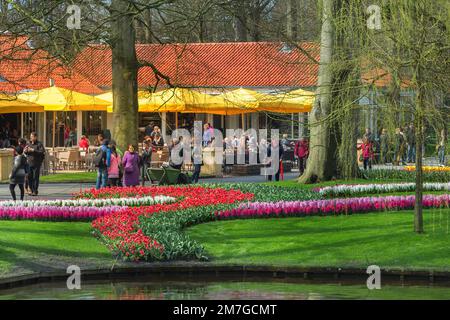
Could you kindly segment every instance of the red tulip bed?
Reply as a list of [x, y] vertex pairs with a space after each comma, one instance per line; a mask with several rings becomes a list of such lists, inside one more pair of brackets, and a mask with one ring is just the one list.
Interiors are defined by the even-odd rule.
[[165, 236], [157, 233], [154, 237], [148, 235], [149, 233], [143, 231], [141, 222], [155, 215], [165, 216], [158, 214], [164, 212], [184, 212], [188, 209], [198, 207], [205, 208], [213, 206], [226, 205], [252, 200], [254, 194], [244, 193], [239, 190], [227, 190], [220, 188], [190, 187], [180, 187], [169, 186], [165, 187], [144, 187], [122, 188], [109, 188], [98, 190], [92, 189], [74, 196], [78, 199], [87, 199], [136, 197], [164, 195], [178, 199], [173, 203], [159, 204], [137, 207], [127, 207], [111, 214], [100, 217], [92, 222], [94, 233], [116, 254], [120, 255], [129, 260], [168, 259], [168, 253], [164, 244], [167, 240]]
[[[133, 204], [116, 206], [102, 215], [92, 215], [93, 234], [103, 242], [115, 255], [131, 261], [146, 260], [207, 259], [203, 246], [189, 237], [182, 229], [193, 225], [223, 219], [233, 219], [308, 216], [322, 216], [387, 211], [408, 210], [414, 207], [414, 196], [371, 197], [336, 199], [323, 199], [321, 193], [298, 188], [273, 186], [258, 184], [213, 184], [202, 186], [156, 186], [146, 187], [93, 189], [74, 195], [75, 200], [84, 203], [92, 199], [92, 203], [105, 202], [113, 204], [122, 203]], [[450, 195], [426, 195], [424, 199], [424, 208], [448, 208], [450, 204]], [[167, 198], [163, 201], [150, 203], [143, 201], [146, 197]], [[58, 206], [58, 212], [71, 209]], [[44, 219], [52, 220], [51, 216]]]

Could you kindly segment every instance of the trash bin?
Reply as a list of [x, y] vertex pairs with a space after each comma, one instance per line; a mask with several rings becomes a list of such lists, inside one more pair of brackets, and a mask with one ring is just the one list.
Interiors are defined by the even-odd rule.
[[11, 172], [13, 164], [14, 153], [13, 149], [0, 149], [0, 181], [5, 181], [9, 179], [9, 176]]

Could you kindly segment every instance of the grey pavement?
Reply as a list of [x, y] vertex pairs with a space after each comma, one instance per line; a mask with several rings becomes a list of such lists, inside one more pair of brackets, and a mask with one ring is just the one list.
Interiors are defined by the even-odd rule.
[[[25, 194], [25, 200], [35, 200], [66, 199], [71, 198], [74, 193], [77, 193], [83, 190], [95, 187], [94, 183], [48, 183], [44, 184], [41, 184], [39, 188], [39, 195], [35, 197], [31, 197]], [[214, 178], [200, 179], [200, 183], [234, 183], [238, 182], [255, 183], [263, 182], [267, 181], [267, 177], [259, 175], [257, 176], [234, 176], [219, 178]], [[0, 200], [11, 200], [8, 184], [0, 184]], [[298, 177], [298, 171], [295, 172], [285, 173], [284, 178], [286, 180], [290, 180]], [[16, 194], [18, 197], [20, 192], [17, 186], [16, 188]]]

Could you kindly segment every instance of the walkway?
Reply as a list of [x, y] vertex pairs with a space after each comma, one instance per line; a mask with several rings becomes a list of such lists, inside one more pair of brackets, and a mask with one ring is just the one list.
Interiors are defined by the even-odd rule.
[[[35, 197], [25, 196], [25, 200], [31, 199], [35, 200], [39, 199], [43, 200], [52, 199], [65, 199], [70, 198], [72, 194], [77, 193], [85, 189], [89, 189], [94, 187], [94, 184], [90, 183], [48, 183], [46, 184], [41, 184], [39, 188], [39, 196]], [[224, 183], [222, 182], [233, 183], [241, 182], [250, 183], [259, 183], [267, 180], [266, 176], [257, 175], [259, 176], [238, 176], [219, 178], [215, 178], [201, 179], [200, 183]], [[10, 200], [11, 198], [7, 184], [0, 184], [0, 200]], [[298, 176], [298, 172], [285, 173], [285, 180], [290, 180], [295, 178]], [[20, 190], [16, 186], [16, 194], [19, 194]]]

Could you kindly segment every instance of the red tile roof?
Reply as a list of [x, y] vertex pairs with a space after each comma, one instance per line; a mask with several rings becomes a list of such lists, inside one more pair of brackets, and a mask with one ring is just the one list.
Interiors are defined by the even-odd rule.
[[[317, 81], [318, 65], [297, 48], [290, 50], [283, 43], [253, 42], [243, 43], [200, 43], [178, 44], [136, 44], [137, 55], [139, 60], [150, 62], [164, 74], [169, 76], [174, 85], [199, 87], [309, 87], [316, 86]], [[73, 68], [78, 71], [99, 87], [109, 88], [112, 84], [112, 73], [111, 68], [112, 60], [110, 48], [104, 45], [91, 45], [83, 50], [77, 58]], [[144, 67], [139, 70], [138, 79], [140, 87], [153, 86], [156, 82], [154, 74], [150, 67]], [[314, 59], [319, 60], [319, 45], [315, 43], [303, 43], [299, 46], [311, 55]], [[160, 84], [165, 85], [163, 79]]]
[[54, 85], [87, 94], [96, 94], [103, 92], [80, 73], [63, 65], [59, 60], [50, 56], [46, 51], [39, 49], [33, 49], [29, 46], [27, 37], [15, 37], [8, 35], [0, 35], [0, 92], [9, 93], [14, 93], [26, 89], [42, 89], [50, 86], [50, 79], [54, 79]]

